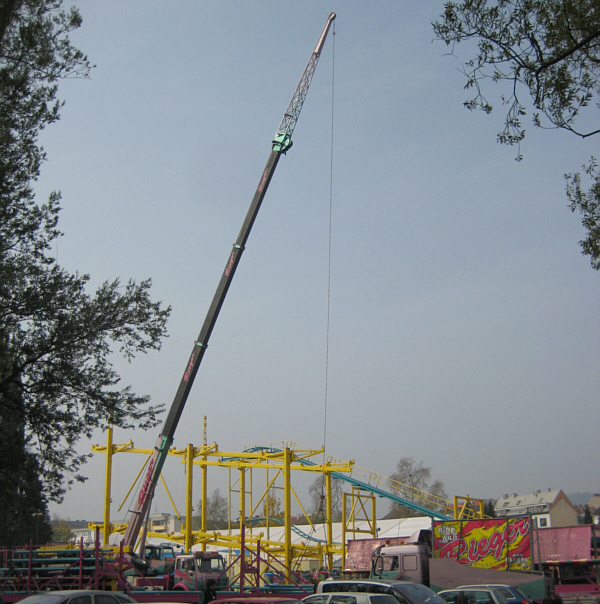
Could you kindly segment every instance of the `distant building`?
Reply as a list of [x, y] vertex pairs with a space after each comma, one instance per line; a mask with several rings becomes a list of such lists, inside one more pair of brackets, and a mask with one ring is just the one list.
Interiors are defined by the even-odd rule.
[[531, 515], [535, 525], [541, 528], [574, 526], [578, 524], [577, 513], [576, 509], [562, 490], [549, 490], [545, 491], [539, 491], [529, 494], [507, 494], [497, 500], [494, 506], [495, 516], [500, 518]]
[[157, 514], [151, 514], [147, 530], [154, 532], [167, 533], [179, 533], [181, 530], [182, 522], [182, 518], [166, 513], [159, 513]]
[[587, 504], [588, 508], [589, 506], [590, 511], [593, 515], [597, 515], [600, 514], [600, 494], [594, 494], [589, 500]]
[[83, 540], [83, 545], [87, 546], [91, 545], [95, 543], [95, 530], [88, 528], [76, 528], [71, 531], [72, 535], [70, 541], [78, 546]]

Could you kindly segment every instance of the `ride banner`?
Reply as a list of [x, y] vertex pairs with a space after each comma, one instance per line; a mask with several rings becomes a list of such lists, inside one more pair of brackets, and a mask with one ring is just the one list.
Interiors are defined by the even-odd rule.
[[505, 519], [468, 520], [436, 521], [433, 528], [433, 554], [435, 558], [448, 558], [455, 559], [462, 564], [483, 568], [498, 570], [531, 570], [531, 545], [530, 520], [526, 517]]

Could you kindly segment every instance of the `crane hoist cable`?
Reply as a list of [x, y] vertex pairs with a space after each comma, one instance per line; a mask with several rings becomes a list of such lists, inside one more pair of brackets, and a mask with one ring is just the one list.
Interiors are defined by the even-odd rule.
[[[215, 324], [243, 252], [251, 230], [281, 155], [286, 153], [292, 146], [291, 138], [329, 30], [335, 18], [335, 13], [330, 13], [321, 34], [287, 108], [279, 127], [272, 141], [271, 151], [239, 234], [225, 267], [198, 337], [195, 341], [181, 380], [156, 444], [134, 506], [130, 513], [128, 524], [123, 539], [123, 547], [129, 547], [132, 552], [144, 520], [149, 513], [154, 491], [174, 438], [174, 434], [190, 392]], [[139, 549], [143, 551], [143, 539]]]
[[[334, 147], [335, 87], [335, 22], [332, 33], [332, 74], [331, 97], [331, 121], [330, 164], [329, 187], [329, 219], [328, 242], [328, 268], [326, 330], [325, 379], [324, 404], [323, 433], [323, 467], [325, 467], [326, 455], [327, 429], [328, 396], [329, 374], [330, 324], [331, 294], [331, 268], [332, 246], [333, 199], [333, 169]], [[320, 509], [321, 513], [324, 499], [325, 483], [325, 469], [321, 480], [322, 482]]]

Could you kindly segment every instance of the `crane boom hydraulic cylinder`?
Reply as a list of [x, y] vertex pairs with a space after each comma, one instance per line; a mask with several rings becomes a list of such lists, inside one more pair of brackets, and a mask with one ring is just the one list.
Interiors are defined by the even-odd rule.
[[231, 252], [198, 337], [196, 341], [182, 378], [150, 460], [145, 476], [129, 518], [123, 541], [125, 547], [129, 546], [132, 552], [145, 519], [149, 511], [155, 488], [174, 438], [174, 434], [207, 346], [212, 331], [245, 247], [248, 237], [281, 155], [292, 146], [291, 138], [315, 70], [322, 49], [330, 27], [335, 18], [335, 13], [331, 13], [329, 17], [276, 133], [268, 159], [240, 232]]

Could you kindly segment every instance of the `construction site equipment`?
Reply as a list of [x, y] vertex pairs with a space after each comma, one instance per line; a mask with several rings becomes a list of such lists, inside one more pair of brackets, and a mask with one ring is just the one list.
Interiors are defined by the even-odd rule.
[[246, 217], [226, 265], [199, 335], [195, 343], [167, 417], [158, 440], [135, 504], [131, 511], [126, 532], [124, 536], [124, 545], [130, 547], [132, 552], [141, 529], [148, 514], [156, 485], [173, 440], [175, 431], [182, 413], [222, 305], [240, 260], [252, 227], [282, 153], [286, 153], [292, 145], [292, 135], [302, 107], [330, 27], [335, 18], [335, 14], [331, 12], [274, 138], [271, 151]]

